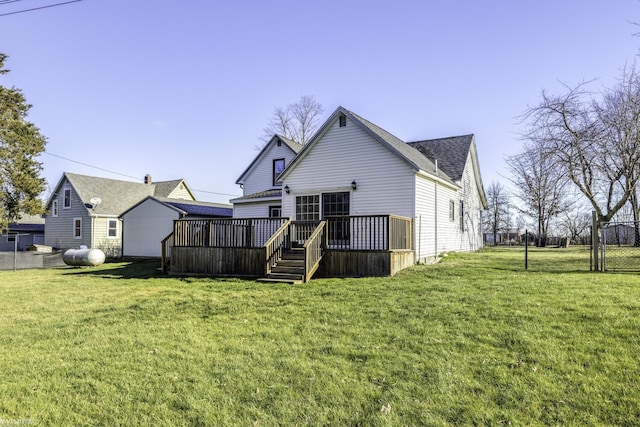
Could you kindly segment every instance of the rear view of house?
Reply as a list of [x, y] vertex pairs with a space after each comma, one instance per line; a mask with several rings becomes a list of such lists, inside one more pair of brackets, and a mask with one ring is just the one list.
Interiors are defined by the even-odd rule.
[[478, 250], [482, 245], [480, 212], [488, 206], [481, 177], [474, 136], [470, 134], [408, 143], [345, 108], [338, 107], [305, 147], [292, 148], [277, 134], [238, 179], [244, 190], [244, 195], [231, 201], [234, 205], [234, 219], [196, 223], [176, 220], [174, 227], [171, 272], [176, 273], [255, 275], [274, 276], [275, 270], [293, 280], [306, 281], [314, 274], [322, 276], [356, 276], [393, 274], [406, 266], [435, 258], [442, 252]]

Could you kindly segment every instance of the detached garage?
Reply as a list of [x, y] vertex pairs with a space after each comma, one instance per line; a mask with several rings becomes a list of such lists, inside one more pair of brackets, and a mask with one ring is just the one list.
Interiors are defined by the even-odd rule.
[[122, 253], [124, 257], [161, 257], [161, 241], [173, 231], [173, 221], [184, 218], [194, 219], [205, 218], [219, 218], [232, 217], [233, 209], [231, 205], [187, 200], [172, 199], [149, 196], [120, 215], [122, 222]]

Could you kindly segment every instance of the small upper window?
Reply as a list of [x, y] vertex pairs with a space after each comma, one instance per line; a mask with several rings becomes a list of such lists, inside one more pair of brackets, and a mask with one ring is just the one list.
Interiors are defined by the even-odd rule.
[[273, 185], [278, 185], [277, 180], [278, 176], [282, 173], [285, 167], [285, 159], [276, 159], [274, 160], [273, 161]]
[[454, 221], [455, 219], [455, 202], [454, 200], [450, 200], [449, 219], [450, 221]]
[[344, 115], [340, 115], [339, 118], [339, 127], [345, 127], [346, 125], [346, 116]]
[[65, 188], [63, 191], [63, 208], [66, 209], [70, 209], [71, 207], [71, 189], [69, 188]]
[[279, 148], [282, 144], [282, 142], [279, 138], [277, 141], [277, 145]]
[[52, 215], [53, 217], [57, 217], [58, 215], [58, 200], [53, 200], [52, 207]]

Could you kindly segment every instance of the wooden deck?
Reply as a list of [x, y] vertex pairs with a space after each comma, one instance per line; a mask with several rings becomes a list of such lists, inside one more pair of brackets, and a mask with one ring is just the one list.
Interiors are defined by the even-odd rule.
[[203, 220], [175, 220], [174, 232], [163, 241], [163, 270], [174, 275], [242, 276], [274, 278], [284, 252], [295, 246], [304, 252], [304, 260], [299, 271], [291, 271], [288, 279], [305, 282], [315, 275], [319, 277], [355, 277], [388, 276], [416, 263], [413, 247], [413, 223], [411, 219], [390, 215], [328, 217], [321, 221], [292, 221], [286, 218], [217, 219]]

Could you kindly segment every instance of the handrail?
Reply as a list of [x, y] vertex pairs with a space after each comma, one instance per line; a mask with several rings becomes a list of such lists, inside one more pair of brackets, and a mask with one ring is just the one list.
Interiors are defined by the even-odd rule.
[[281, 257], [283, 249], [287, 246], [289, 241], [290, 227], [291, 220], [289, 218], [285, 223], [280, 226], [272, 236], [264, 245], [265, 251], [265, 274], [269, 274], [272, 268]]
[[304, 282], [307, 282], [312, 276], [318, 268], [323, 254], [323, 251], [326, 247], [326, 242], [327, 236], [326, 229], [327, 221], [321, 221], [307, 240], [304, 245], [305, 261], [304, 265], [305, 269]]
[[170, 260], [172, 242], [168, 241], [173, 237], [174, 233], [173, 231], [162, 240], [161, 241], [161, 270], [163, 273], [167, 273]]

